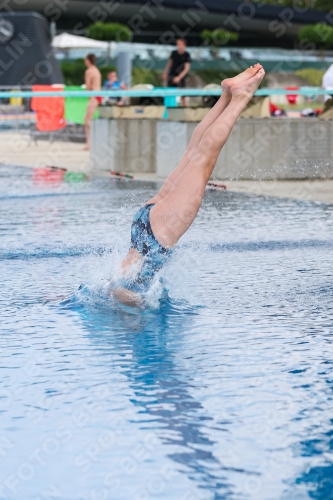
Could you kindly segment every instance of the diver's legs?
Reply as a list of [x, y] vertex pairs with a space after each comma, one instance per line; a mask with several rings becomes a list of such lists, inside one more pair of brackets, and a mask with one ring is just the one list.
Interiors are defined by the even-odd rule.
[[150, 216], [150, 221], [153, 232], [160, 244], [165, 247], [173, 247], [192, 223], [200, 207], [206, 185], [212, 173], [218, 156], [238, 118], [257, 89], [265, 74], [264, 70], [260, 69], [257, 74], [246, 81], [231, 87], [232, 98], [230, 103], [224, 111], [204, 133], [197, 149], [186, 167], [176, 180], [166, 196], [151, 209]]
[[211, 109], [200, 123], [198, 124], [193, 133], [187, 149], [177, 167], [175, 168], [164, 182], [158, 194], [148, 201], [146, 204], [155, 204], [162, 200], [169, 192], [175, 182], [185, 169], [194, 155], [203, 136], [207, 130], [217, 119], [222, 114], [229, 104], [232, 96], [230, 90], [232, 86], [243, 82], [254, 76], [262, 67], [259, 63], [254, 66], [249, 68], [235, 77], [223, 80], [221, 83], [223, 93], [215, 105]]
[[90, 97], [88, 103], [86, 113], [84, 121], [86, 140], [86, 144], [84, 148], [82, 149], [87, 150], [91, 149], [90, 148], [90, 129], [91, 123], [90, 123], [96, 110], [98, 106], [98, 100], [94, 97]]

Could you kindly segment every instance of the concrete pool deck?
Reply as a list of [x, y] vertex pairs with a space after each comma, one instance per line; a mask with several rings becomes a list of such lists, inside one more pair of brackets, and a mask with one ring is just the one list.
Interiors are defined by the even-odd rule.
[[90, 158], [89, 151], [84, 151], [82, 143], [65, 142], [59, 141], [50, 142], [47, 140], [38, 140], [37, 143], [30, 141], [30, 137], [28, 133], [12, 133], [4, 132], [0, 134], [0, 162], [7, 164], [31, 167], [60, 166], [72, 171], [89, 173], [90, 167]]
[[[82, 150], [82, 144], [56, 141], [52, 143], [44, 140], [35, 144], [30, 142], [29, 135], [21, 133], [6, 133], [0, 133], [0, 163], [11, 165], [18, 165], [28, 167], [44, 167], [48, 165], [52, 165], [66, 168], [71, 171], [90, 173], [90, 153]], [[248, 180], [234, 181], [219, 179], [227, 185], [227, 190], [232, 191], [267, 196], [305, 200], [327, 203], [333, 203], [333, 179], [317, 180], [288, 180], [256, 181]], [[161, 182], [154, 173], [134, 173], [135, 180]], [[110, 177], [106, 171], [93, 170], [92, 174], [97, 176]]]
[[304, 200], [332, 204], [333, 202], [333, 179], [326, 179], [324, 180], [295, 180], [259, 181], [226, 181], [227, 190], [236, 192], [249, 193], [259, 195]]

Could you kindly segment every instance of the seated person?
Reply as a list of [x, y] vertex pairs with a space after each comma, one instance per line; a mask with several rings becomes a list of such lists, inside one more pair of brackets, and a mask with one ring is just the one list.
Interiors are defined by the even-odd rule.
[[[116, 71], [110, 71], [107, 75], [107, 81], [106, 79], [103, 85], [103, 89], [108, 90], [126, 90], [127, 86], [122, 82], [118, 79], [118, 76]], [[107, 99], [107, 103], [110, 104], [116, 104], [121, 105], [125, 104], [125, 100], [124, 99], [119, 97], [115, 98], [110, 97], [108, 98]]]

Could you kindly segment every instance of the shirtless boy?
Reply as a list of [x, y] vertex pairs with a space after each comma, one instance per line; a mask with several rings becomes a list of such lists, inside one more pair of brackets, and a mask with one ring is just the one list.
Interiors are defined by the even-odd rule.
[[[96, 90], [96, 91], [101, 89], [101, 74], [99, 70], [95, 65], [96, 61], [96, 56], [93, 54], [88, 54], [85, 59], [85, 65], [87, 66], [87, 70], [85, 72], [85, 78], [86, 90]], [[90, 122], [98, 106], [102, 101], [102, 97], [90, 97], [89, 99], [85, 117], [85, 125], [86, 143], [85, 150], [90, 150]]]
[[131, 234], [131, 247], [121, 266], [121, 280], [113, 288], [112, 294], [116, 299], [124, 304], [132, 306], [140, 306], [143, 302], [142, 294], [148, 287], [154, 275], [165, 263], [179, 239], [187, 230], [194, 220], [201, 205], [206, 185], [213, 171], [218, 156], [237, 120], [258, 88], [265, 74], [264, 70], [259, 63], [233, 78], [222, 81], [222, 94], [219, 100], [195, 129], [186, 151], [179, 164], [166, 180], [157, 195], [148, 201], [139, 210], [133, 219]]

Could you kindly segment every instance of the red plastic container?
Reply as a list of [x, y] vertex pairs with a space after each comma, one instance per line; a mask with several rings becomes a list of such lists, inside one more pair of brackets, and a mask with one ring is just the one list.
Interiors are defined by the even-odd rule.
[[44, 184], [50, 184], [59, 183], [63, 182], [64, 174], [65, 176], [65, 172], [64, 170], [48, 168], [35, 167], [33, 170], [33, 182]]
[[[287, 94], [286, 96], [289, 104], [293, 105], [297, 104], [297, 102], [298, 94]], [[286, 87], [286, 90], [299, 90], [299, 87], [293, 87], [289, 86], [291, 87]]]

